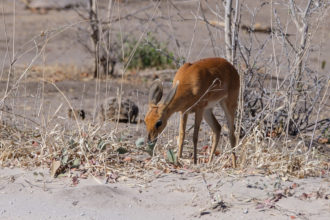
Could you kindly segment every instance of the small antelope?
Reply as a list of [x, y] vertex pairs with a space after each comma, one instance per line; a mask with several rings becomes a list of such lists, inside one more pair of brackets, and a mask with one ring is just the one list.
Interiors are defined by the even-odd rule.
[[[148, 143], [155, 144], [158, 136], [165, 128], [168, 120], [173, 113], [180, 112], [180, 122], [178, 146], [178, 158], [182, 157], [182, 151], [188, 114], [195, 112], [195, 120], [193, 137], [194, 153], [194, 164], [197, 164], [197, 151], [198, 133], [203, 117], [213, 131], [211, 154], [210, 152], [209, 164], [213, 158], [214, 153], [220, 137], [221, 127], [217, 120], [212, 112], [213, 107], [219, 102], [224, 110], [229, 129], [229, 137], [232, 149], [234, 148], [236, 141], [234, 133], [234, 122], [239, 92], [240, 83], [239, 76], [235, 68], [229, 62], [222, 58], [207, 58], [193, 63], [185, 63], [177, 72], [173, 80], [173, 84], [172, 88], [167, 96], [162, 98], [163, 94], [163, 88], [160, 81], [156, 80], [150, 88], [149, 97], [149, 109], [145, 119], [148, 135]], [[236, 168], [236, 157], [233, 150], [232, 155], [233, 168]]]

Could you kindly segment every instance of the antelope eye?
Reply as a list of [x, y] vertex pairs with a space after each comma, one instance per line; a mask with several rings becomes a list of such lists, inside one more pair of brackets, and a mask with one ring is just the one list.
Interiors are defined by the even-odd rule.
[[162, 125], [162, 121], [160, 120], [156, 122], [155, 127], [157, 129]]

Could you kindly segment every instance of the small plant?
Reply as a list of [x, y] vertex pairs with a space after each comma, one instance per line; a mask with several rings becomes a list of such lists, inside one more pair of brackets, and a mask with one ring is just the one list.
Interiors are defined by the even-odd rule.
[[[166, 45], [158, 41], [154, 36], [148, 35], [147, 39], [138, 46], [134, 52], [135, 44], [137, 44], [137, 40], [133, 38], [128, 40], [125, 45], [125, 57], [123, 61], [124, 63], [128, 63], [128, 69], [141, 69], [152, 68], [154, 67], [158, 69], [170, 68], [174, 68], [174, 57], [172, 52], [169, 52]], [[128, 59], [133, 52], [134, 54], [131, 60]]]

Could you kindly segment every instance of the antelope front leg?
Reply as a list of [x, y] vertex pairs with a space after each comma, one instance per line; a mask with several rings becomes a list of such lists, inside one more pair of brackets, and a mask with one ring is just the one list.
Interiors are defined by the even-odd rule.
[[185, 114], [181, 113], [180, 118], [180, 125], [179, 132], [178, 149], [178, 158], [181, 158], [182, 156], [182, 152], [183, 146], [185, 135], [186, 124], [187, 122], [188, 114]]
[[197, 151], [198, 135], [200, 126], [203, 116], [203, 111], [199, 110], [201, 111], [196, 111], [195, 114], [195, 121], [193, 137], [194, 151], [193, 157], [194, 161], [194, 164], [197, 164]]

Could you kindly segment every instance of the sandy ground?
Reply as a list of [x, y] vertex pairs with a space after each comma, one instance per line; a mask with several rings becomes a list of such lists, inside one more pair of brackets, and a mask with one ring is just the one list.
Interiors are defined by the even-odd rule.
[[241, 176], [226, 174], [204, 174], [182, 170], [176, 173], [162, 174], [150, 182], [140, 182], [130, 179], [124, 179], [116, 183], [105, 184], [105, 180], [97, 177], [86, 179], [81, 179], [78, 184], [73, 184], [70, 178], [60, 178], [54, 179], [49, 177], [49, 171], [44, 169], [25, 170], [19, 169], [1, 169], [0, 180], [0, 219], [308, 219], [329, 219], [330, 203], [330, 185], [329, 178], [310, 178], [298, 180], [282, 179], [276, 176], [246, 175]]

